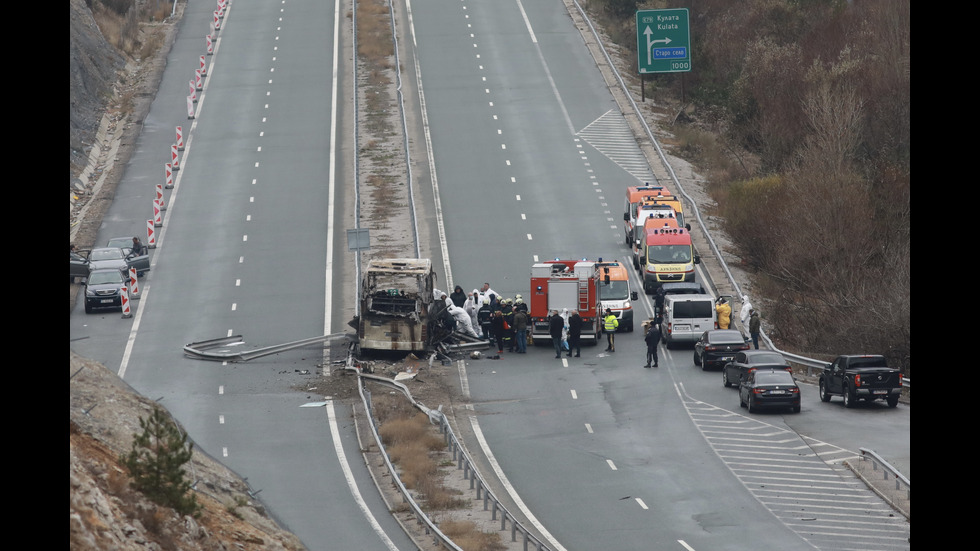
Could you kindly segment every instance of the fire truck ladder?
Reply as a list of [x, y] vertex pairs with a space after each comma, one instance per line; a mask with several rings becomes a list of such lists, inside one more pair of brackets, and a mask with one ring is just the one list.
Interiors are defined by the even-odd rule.
[[579, 305], [578, 310], [581, 312], [585, 312], [590, 309], [589, 282], [588, 274], [580, 274], [578, 278], [578, 301]]

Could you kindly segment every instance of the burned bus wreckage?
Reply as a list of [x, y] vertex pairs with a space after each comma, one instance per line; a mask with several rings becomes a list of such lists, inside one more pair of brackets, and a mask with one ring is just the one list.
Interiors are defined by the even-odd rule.
[[435, 296], [438, 291], [435, 286], [436, 275], [429, 259], [383, 259], [369, 261], [365, 270], [360, 293], [360, 313], [349, 324], [357, 330], [357, 346], [361, 350], [421, 352], [443, 352], [481, 349], [487, 346], [485, 341], [455, 331], [455, 321], [449, 312], [446, 303]]

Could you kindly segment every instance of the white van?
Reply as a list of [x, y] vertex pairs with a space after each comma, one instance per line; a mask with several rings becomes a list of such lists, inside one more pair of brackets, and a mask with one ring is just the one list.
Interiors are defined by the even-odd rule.
[[700, 336], [706, 331], [718, 328], [714, 299], [708, 294], [669, 294], [664, 297], [664, 307], [661, 325], [662, 342], [669, 347], [675, 343], [693, 343], [699, 340]]

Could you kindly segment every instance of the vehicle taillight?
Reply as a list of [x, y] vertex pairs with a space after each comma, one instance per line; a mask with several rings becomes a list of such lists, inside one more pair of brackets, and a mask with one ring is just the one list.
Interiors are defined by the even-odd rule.
[[788, 390], [792, 393], [799, 393], [800, 391], [801, 390], [797, 387]]
[[860, 387], [861, 385], [861, 376], [858, 374], [856, 374], [854, 378], [854, 383], [856, 387]]

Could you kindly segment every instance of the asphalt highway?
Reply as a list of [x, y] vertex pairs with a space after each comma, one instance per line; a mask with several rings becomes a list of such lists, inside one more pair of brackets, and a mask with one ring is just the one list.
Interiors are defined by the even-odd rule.
[[[860, 446], [882, 445], [900, 457], [909, 456], [908, 410], [862, 410], [875, 419], [855, 421], [837, 404], [822, 404], [808, 388], [802, 414], [744, 415], [735, 390], [722, 388], [720, 374], [694, 368], [690, 347], [663, 351], [659, 369], [643, 369], [645, 346], [638, 332], [618, 335], [615, 354], [599, 346], [585, 350], [582, 358], [555, 359], [549, 345], [522, 355], [504, 353], [501, 360], [466, 361], [464, 372], [474, 404], [474, 420], [510, 486], [506, 488], [556, 549], [766, 549], [837, 548], [850, 538], [865, 549], [906, 549], [907, 526], [889, 517], [889, 511], [869, 491], [854, 488], [836, 465]], [[608, 145], [594, 129], [601, 122], [610, 136], [625, 123], [561, 2], [413, 2], [412, 11], [452, 270], [452, 282], [470, 290], [486, 282], [505, 296], [528, 295], [530, 264], [553, 258], [629, 258], [621, 237], [625, 188], [640, 182], [625, 161], [640, 155], [635, 143]], [[874, 516], [876, 525], [842, 529], [857, 509]], [[650, 315], [649, 300], [636, 302], [638, 321]]]
[[[187, 342], [242, 333], [252, 342], [275, 344], [340, 329], [350, 315], [342, 205], [350, 203], [345, 161], [330, 156], [347, 148], [333, 126], [346, 122], [330, 108], [346, 100], [332, 75], [349, 73], [348, 56], [334, 56], [338, 5], [307, 0], [284, 3], [235, 0], [227, 16], [196, 120], [186, 119], [186, 85], [202, 51], [211, 7], [189, 5], [156, 99], [98, 240], [143, 232], [156, 182], [162, 180], [176, 123], [190, 136], [186, 156], [134, 318], [123, 320], [117, 311], [85, 315], [80, 303], [69, 322], [73, 349], [118, 371], [135, 389], [160, 400], [185, 424], [198, 446], [245, 476], [272, 513], [313, 549], [413, 549], [374, 490], [359, 456], [349, 408], [324, 399], [309, 368], [323, 363], [321, 348], [298, 350], [243, 364], [205, 363], [184, 358], [179, 351]], [[892, 517], [838, 465], [863, 445], [880, 451], [910, 473], [910, 407], [844, 409], [839, 402], [820, 404], [813, 386], [804, 385], [803, 412], [749, 415], [739, 408], [736, 390], [722, 388], [720, 374], [695, 368], [688, 347], [662, 351], [659, 369], [643, 369], [644, 347], [640, 332], [618, 335], [615, 354], [589, 346], [580, 358], [554, 359], [550, 346], [463, 364], [474, 413], [469, 423], [486, 441], [468, 443], [507, 476], [502, 489], [556, 550], [906, 549], [909, 525]], [[428, 205], [423, 233], [445, 286], [479, 287], [485, 281], [506, 296], [528, 293], [530, 264], [555, 257], [627, 258], [622, 227], [624, 189], [644, 179], [639, 149], [619, 139], [626, 125], [562, 2], [439, 0], [406, 4], [414, 22], [411, 65], [417, 60], [426, 109], [421, 121], [432, 141], [432, 174], [437, 177], [441, 209]], [[637, 322], [649, 315], [649, 300], [636, 301]], [[432, 186], [418, 190], [420, 199], [432, 201]], [[444, 224], [446, 241], [439, 244], [438, 219]]]

